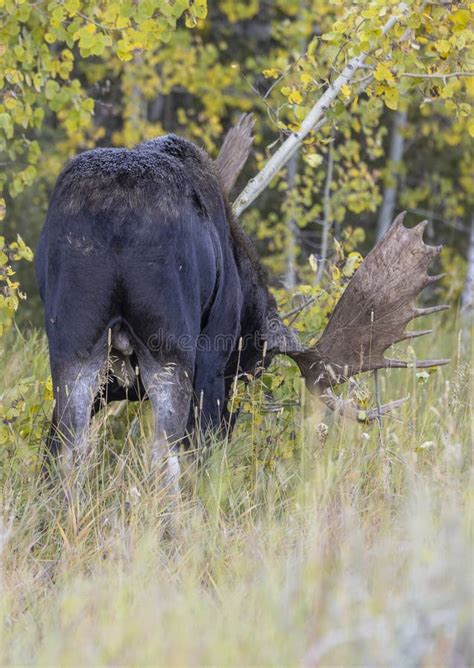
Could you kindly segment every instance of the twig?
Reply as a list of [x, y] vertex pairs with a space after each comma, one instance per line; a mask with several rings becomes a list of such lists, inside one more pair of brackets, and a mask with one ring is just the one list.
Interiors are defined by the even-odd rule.
[[281, 74], [272, 84], [268, 89], [263, 96], [264, 101], [267, 97], [268, 98], [274, 88], [294, 70], [297, 65], [299, 61], [307, 56], [304, 54], [300, 54], [294, 63], [290, 64], [286, 69], [286, 71]]
[[[107, 26], [97, 21], [91, 17], [79, 11], [74, 12], [88, 23], [94, 25], [104, 31], [109, 32], [117, 32], [121, 33], [124, 32], [124, 28], [119, 28], [112, 26]], [[59, 5], [64, 6], [65, 4], [64, 0], [57, 0]]]
[[434, 79], [446, 79], [456, 77], [474, 77], [474, 72], [463, 72], [459, 72], [443, 73], [432, 73], [428, 74], [416, 73], [410, 73], [406, 72], [397, 74], [400, 77], [409, 77], [413, 78]]
[[311, 298], [307, 300], [302, 304], [286, 313], [285, 313], [280, 316], [282, 320], [298, 314], [302, 311], [307, 308], [316, 301], [316, 297], [311, 297]]
[[239, 65], [238, 67], [240, 74], [244, 81], [249, 87], [252, 91], [263, 103], [267, 107], [267, 112], [272, 123], [277, 127], [278, 115], [273, 109], [266, 99], [266, 95], [262, 96], [258, 90], [249, 80]]

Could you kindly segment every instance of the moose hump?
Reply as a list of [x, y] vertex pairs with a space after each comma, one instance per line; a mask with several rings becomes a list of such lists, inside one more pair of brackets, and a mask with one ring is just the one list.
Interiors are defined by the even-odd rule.
[[188, 140], [172, 135], [168, 135], [144, 143], [134, 148], [99, 148], [84, 152], [75, 157], [65, 168], [58, 179], [53, 197], [54, 204], [71, 216], [83, 210], [93, 215], [98, 212], [112, 210], [118, 213], [124, 211], [155, 211], [158, 205], [163, 212], [167, 210], [174, 216], [186, 198], [191, 198], [204, 215], [212, 216], [215, 212], [208, 209], [220, 204], [223, 208], [221, 189], [211, 161], [204, 152]]

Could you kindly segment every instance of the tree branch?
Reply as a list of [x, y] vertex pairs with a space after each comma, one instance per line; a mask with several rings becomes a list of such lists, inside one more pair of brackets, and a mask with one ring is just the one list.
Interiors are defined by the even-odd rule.
[[415, 73], [409, 73], [407, 72], [403, 73], [399, 73], [398, 76], [403, 77], [417, 78], [426, 79], [446, 79], [456, 77], [474, 77], [474, 72], [466, 72], [458, 71], [460, 72], [442, 73], [433, 73], [429, 74]]
[[311, 305], [316, 301], [316, 297], [311, 297], [298, 306], [280, 316], [281, 320], [284, 320], [292, 316], [297, 315]]
[[[308, 133], [318, 125], [324, 123], [327, 111], [338, 95], [342, 86], [352, 80], [356, 72], [360, 69], [370, 52], [368, 50], [350, 60], [334, 83], [330, 84], [326, 91], [305, 117], [298, 132], [290, 135], [270, 159], [263, 168], [247, 185], [236, 201], [233, 206], [234, 215], [238, 217], [258, 196], [269, 184], [277, 173], [288, 161], [301, 144]], [[385, 24], [382, 30], [382, 36], [387, 34], [406, 12], [408, 8], [405, 3], [400, 3], [399, 8], [401, 14], [392, 16]]]

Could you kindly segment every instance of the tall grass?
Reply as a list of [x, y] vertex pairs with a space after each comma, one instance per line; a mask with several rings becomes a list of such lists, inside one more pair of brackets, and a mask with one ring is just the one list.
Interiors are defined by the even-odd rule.
[[[182, 501], [172, 512], [165, 494], [150, 484], [147, 466], [147, 417], [132, 409], [120, 418], [101, 415], [94, 426], [95, 455], [81, 494], [66, 504], [60, 485], [44, 485], [25, 450], [25, 434], [14, 434], [1, 461], [2, 501], [0, 524], [2, 632], [0, 646], [0, 665], [84, 666], [88, 665], [167, 666], [473, 666], [472, 614], [473, 575], [470, 404], [468, 350], [463, 353], [459, 332], [440, 329], [435, 337], [416, 348], [452, 356], [452, 363], [425, 379], [412, 370], [388, 372], [382, 379], [382, 392], [388, 399], [410, 393], [410, 401], [378, 429], [328, 419], [328, 430], [298, 417], [299, 430], [293, 450], [283, 456], [261, 457], [262, 447], [281, 438], [278, 418], [242, 420], [232, 441], [216, 443], [211, 456], [199, 470], [183, 458]], [[14, 342], [2, 357], [3, 392], [28, 372], [43, 380], [47, 372], [46, 350], [41, 336]], [[46, 421], [40, 405], [36, 419]], [[170, 532], [170, 512], [176, 519]], [[34, 454], [35, 439], [27, 444]]]

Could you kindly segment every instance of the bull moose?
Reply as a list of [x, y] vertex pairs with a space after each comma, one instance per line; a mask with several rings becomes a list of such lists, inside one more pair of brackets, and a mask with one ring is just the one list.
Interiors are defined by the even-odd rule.
[[[319, 395], [332, 409], [354, 418], [359, 414], [356, 406], [337, 397], [332, 388], [358, 373], [385, 367], [406, 367], [408, 363], [384, 358], [384, 352], [392, 343], [427, 332], [404, 332], [411, 318], [447, 307], [415, 308], [415, 298], [423, 288], [439, 278], [428, 276], [427, 268], [440, 250], [422, 243], [423, 223], [412, 229], [404, 227], [402, 214], [364, 261], [346, 289], [317, 345], [306, 348], [282, 321], [254, 247], [232, 213], [227, 198], [250, 151], [252, 122], [245, 117], [229, 132], [215, 161], [191, 142], [170, 134], [130, 148], [100, 148], [79, 154], [63, 170], [54, 189], [37, 251], [36, 272], [44, 307], [55, 402], [47, 450], [60, 455], [66, 471], [88, 452], [88, 423], [102, 400], [149, 398], [153, 409], [155, 425], [152, 462], [172, 484], [179, 472], [176, 444], [193, 429], [195, 405], [199, 406], [201, 430], [218, 429], [232, 421], [226, 405], [236, 373], [253, 374], [280, 353], [295, 359], [310, 391]], [[364, 413], [364, 419], [372, 419], [399, 404], [395, 402]], [[417, 361], [419, 367], [434, 366], [447, 360]]]

